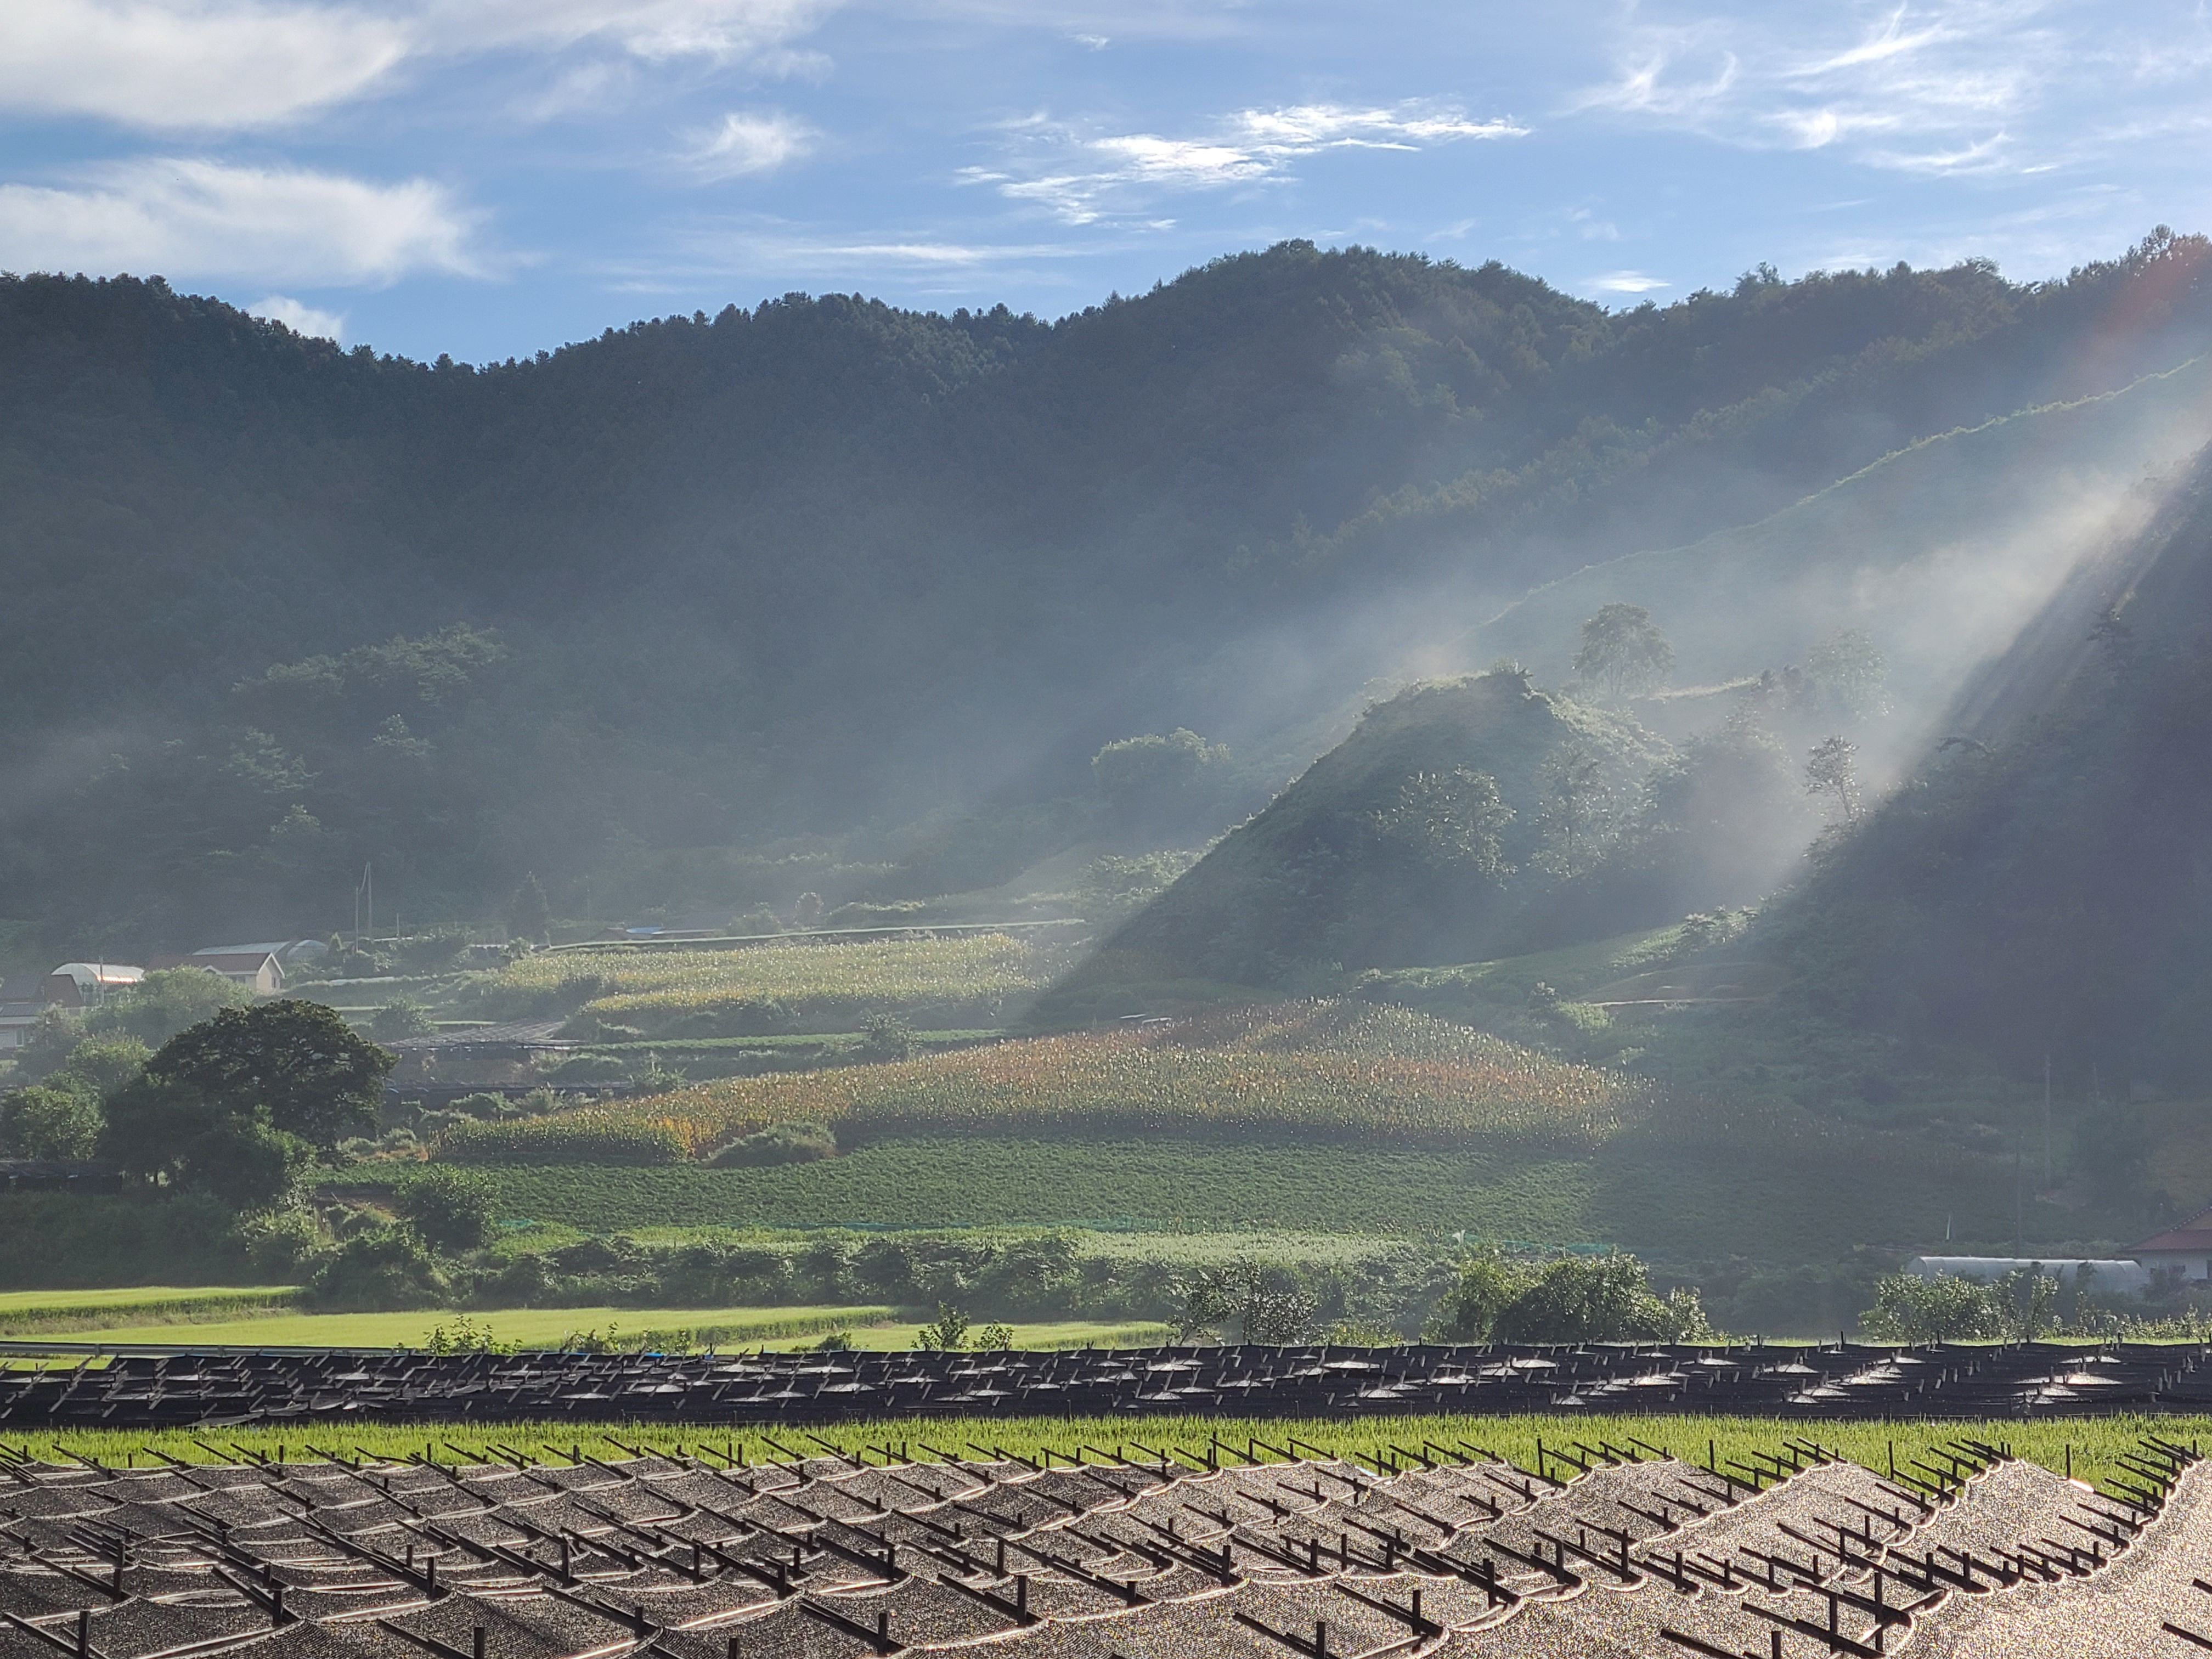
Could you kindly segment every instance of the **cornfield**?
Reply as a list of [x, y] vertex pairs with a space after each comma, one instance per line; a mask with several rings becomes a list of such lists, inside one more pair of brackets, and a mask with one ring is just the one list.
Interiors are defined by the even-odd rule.
[[[1164, 1027], [1014, 1042], [888, 1065], [722, 1080], [611, 1109], [672, 1126], [690, 1146], [709, 1149], [777, 1122], [830, 1122], [848, 1143], [900, 1134], [1171, 1133], [1200, 1129], [1238, 1137], [1275, 1133], [1302, 1138], [1449, 1146], [1481, 1137], [1580, 1152], [1604, 1143], [1644, 1111], [1643, 1086], [1618, 1073], [1555, 1061], [1507, 1042], [1407, 1011], [1342, 1001], [1316, 1001], [1222, 1013]], [[516, 1137], [557, 1133], [558, 1117], [513, 1126]]]
[[714, 951], [610, 950], [540, 954], [517, 961], [501, 975], [492, 994], [501, 1001], [579, 1009], [580, 1025], [631, 1025], [651, 1035], [738, 1034], [795, 1023], [849, 1029], [867, 1014], [882, 1012], [926, 1019], [994, 1018], [1008, 1002], [1039, 989], [1052, 969], [1052, 951], [1001, 933], [956, 938], [921, 938], [833, 944], [794, 943]]

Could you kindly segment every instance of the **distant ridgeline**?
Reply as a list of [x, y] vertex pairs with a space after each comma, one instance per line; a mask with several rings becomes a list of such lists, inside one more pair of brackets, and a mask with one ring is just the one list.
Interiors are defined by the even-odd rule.
[[[1987, 265], [1819, 275], [1610, 313], [1510, 270], [1286, 242], [1051, 324], [999, 311], [920, 315], [838, 295], [638, 324], [525, 362], [416, 364], [307, 338], [157, 282], [0, 278], [0, 548], [9, 576], [1, 649], [0, 924], [150, 950], [345, 926], [363, 864], [416, 921], [485, 915], [534, 871], [560, 915], [882, 896], [947, 891], [904, 860], [922, 838], [899, 827], [975, 817], [958, 880], [987, 887], [1079, 839], [1054, 804], [1091, 790], [1090, 756], [1109, 740], [1188, 727], [1250, 757], [1263, 793], [1317, 750], [1358, 686], [1413, 658], [1469, 665], [1450, 644], [1522, 593], [1590, 565], [1753, 524], [1912, 443], [2021, 410], [2111, 393], [2197, 356], [2212, 339], [2206, 244], [2164, 235], [2056, 284], [2010, 285]], [[1563, 727], [1612, 732], [1535, 701], [1495, 711], [1503, 863], [1528, 867], [1527, 777]], [[1355, 911], [1301, 900], [1274, 937], [1224, 944], [1243, 963], [1275, 950], [1361, 956]], [[1510, 932], [1517, 902], [1486, 897], [1427, 919], [1437, 944]], [[1778, 619], [1747, 651], [1765, 664], [1800, 647]], [[1318, 859], [1341, 848], [1318, 820], [1291, 839]]]
[[2212, 1073], [2212, 453], [2206, 454], [2133, 544], [2081, 569], [2012, 647], [1966, 688], [1924, 769], [1856, 830], [1824, 850], [1802, 890], [1772, 914], [1768, 945], [1789, 962], [1795, 997], [1856, 1023], [1923, 1041], [1968, 1042], [2021, 1073], [2039, 1074], [2047, 1054], [2068, 1092], [2123, 1098], [2133, 1081], [2201, 1089]]

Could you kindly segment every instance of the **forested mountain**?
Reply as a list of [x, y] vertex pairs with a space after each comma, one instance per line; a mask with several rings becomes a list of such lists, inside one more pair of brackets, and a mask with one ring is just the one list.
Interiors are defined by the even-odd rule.
[[652, 890], [678, 905], [780, 900], [789, 837], [865, 832], [872, 858], [895, 859], [934, 815], [1029, 805], [1088, 787], [1088, 757], [1104, 740], [1180, 726], [1296, 763], [1297, 738], [1376, 675], [1449, 660], [1471, 626], [1532, 586], [1601, 561], [1749, 524], [1917, 440], [2030, 407], [2110, 392], [2191, 358], [2212, 339], [2205, 244], [2164, 236], [2057, 284], [2015, 286], [1984, 265], [1773, 280], [1612, 314], [1510, 270], [1287, 243], [1048, 324], [1000, 311], [922, 315], [836, 295], [641, 324], [525, 362], [422, 365], [308, 339], [154, 281], [0, 278], [0, 554], [5, 563], [0, 912], [58, 948], [142, 950], [345, 923], [362, 863], [419, 919], [486, 915], [532, 870], [569, 910], [595, 885], [602, 910]]
[[1922, 1045], [1958, 1044], [2027, 1077], [2050, 1060], [2064, 1092], [2123, 1099], [2136, 1083], [2196, 1090], [2212, 1077], [2212, 459], [2209, 451], [2136, 542], [2079, 570], [2008, 653], [1978, 676], [1957, 703], [1934, 757], [1880, 809], [1823, 851], [1809, 879], [1771, 916], [1767, 945], [1791, 965], [1799, 1002]]

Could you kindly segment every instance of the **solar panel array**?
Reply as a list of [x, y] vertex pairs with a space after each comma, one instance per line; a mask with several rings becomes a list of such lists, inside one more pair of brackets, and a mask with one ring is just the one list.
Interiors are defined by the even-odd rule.
[[182, 1425], [203, 1422], [627, 1420], [647, 1422], [811, 1423], [906, 1417], [1205, 1413], [1276, 1417], [1594, 1411], [1680, 1412], [1830, 1419], [1896, 1416], [1970, 1419], [2006, 1416], [2199, 1412], [2212, 1408], [2212, 1346], [2114, 1343], [2102, 1349], [2028, 1343], [1990, 1347], [1402, 1346], [1392, 1348], [1235, 1346], [1121, 1351], [605, 1356], [209, 1352], [125, 1357], [79, 1367], [0, 1376], [0, 1427]]
[[[1408, 1448], [1391, 1474], [1252, 1442], [1179, 1462], [1122, 1448], [1075, 1448], [1056, 1457], [811, 1458], [761, 1468], [672, 1455], [410, 1463], [349, 1459], [129, 1468], [35, 1462], [18, 1452], [0, 1462], [0, 1655], [24, 1659], [817, 1659], [972, 1651], [978, 1659], [1372, 1659], [1376, 1656], [1926, 1655], [2156, 1655], [2210, 1642], [2211, 1490], [2188, 1449], [2150, 1439], [2107, 1496], [1975, 1443], [1956, 1444], [1915, 1470], [1878, 1474], [1795, 1441], [1747, 1462], [1705, 1468], [1644, 1446], [1570, 1445], [1568, 1481], [1522, 1470], [1470, 1445]], [[2064, 1629], [2071, 1645], [2045, 1647], [2045, 1629]]]

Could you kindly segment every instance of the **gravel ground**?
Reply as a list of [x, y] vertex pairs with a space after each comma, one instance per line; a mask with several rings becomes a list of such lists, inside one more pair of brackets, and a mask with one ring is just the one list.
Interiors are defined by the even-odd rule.
[[1600, 1466], [1562, 1489], [1502, 1465], [1480, 1463], [1382, 1477], [1335, 1462], [1181, 1471], [1122, 1466], [1042, 1471], [1011, 1461], [860, 1468], [837, 1458], [735, 1472], [660, 1458], [542, 1467], [299, 1464], [120, 1472], [0, 1463], [0, 1659], [74, 1656], [82, 1614], [85, 1659], [843, 1659], [895, 1651], [1011, 1659], [1275, 1659], [1325, 1648], [1336, 1659], [1392, 1653], [1600, 1659], [1696, 1652], [1668, 1633], [1734, 1655], [1829, 1655], [1828, 1634], [1869, 1648], [1881, 1622], [1886, 1652], [1951, 1659], [2134, 1659], [2201, 1650], [2160, 1629], [2168, 1621], [2212, 1635], [2212, 1484], [2193, 1467], [2150, 1522], [2033, 1466], [1999, 1461], [1939, 1501], [1846, 1463], [1814, 1464], [1760, 1492], [1673, 1458]]

